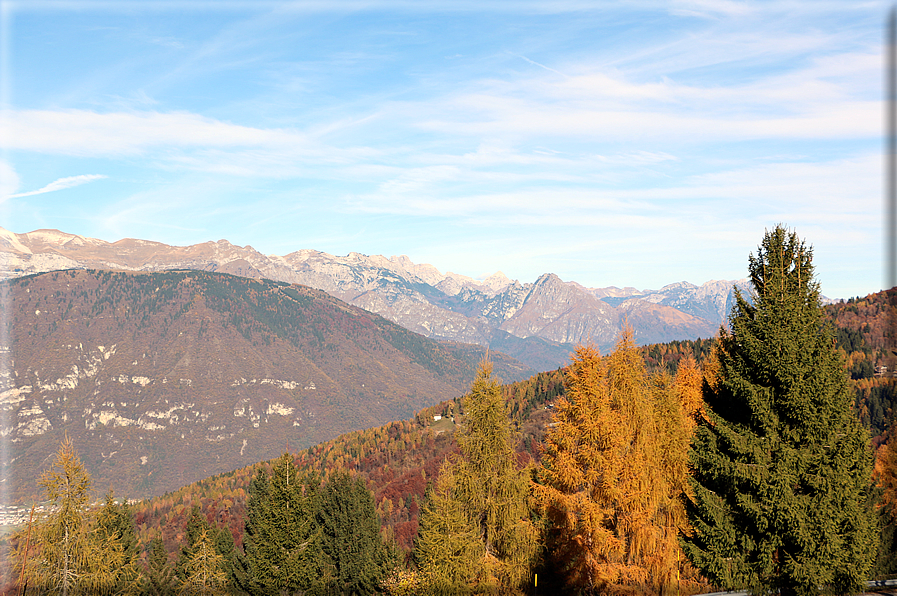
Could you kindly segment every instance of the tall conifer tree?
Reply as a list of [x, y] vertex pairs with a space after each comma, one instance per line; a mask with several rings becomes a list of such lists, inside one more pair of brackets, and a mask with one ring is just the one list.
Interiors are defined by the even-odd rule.
[[471, 584], [484, 575], [483, 568], [485, 549], [479, 530], [469, 517], [462, 502], [456, 496], [456, 486], [452, 462], [443, 463], [435, 488], [429, 490], [420, 514], [420, 529], [415, 546], [415, 554], [419, 568], [425, 579], [429, 593], [440, 596], [467, 593]]
[[319, 479], [314, 476], [299, 477], [290, 453], [285, 453], [272, 466], [271, 478], [261, 469], [251, 483], [244, 538], [247, 564], [253, 586], [250, 593], [277, 596], [281, 594], [319, 594], [329, 579], [321, 547], [322, 534], [316, 518], [319, 507]]
[[679, 499], [685, 482], [688, 432], [688, 378], [676, 383], [665, 373], [649, 378], [630, 329], [625, 329], [612, 354], [603, 359], [594, 347], [578, 347], [567, 373], [567, 395], [557, 401], [552, 426], [545, 437], [538, 495], [549, 522], [546, 540], [547, 550], [556, 568], [574, 590], [583, 594], [648, 594], [661, 592], [675, 583], [678, 551], [677, 536], [686, 518]]
[[178, 582], [175, 572], [174, 566], [170, 564], [168, 554], [161, 538], [157, 537], [151, 541], [148, 549], [146, 579], [143, 591], [144, 596], [174, 596]]
[[115, 502], [113, 490], [109, 489], [103, 507], [98, 511], [93, 534], [101, 547], [120, 553], [115, 557], [105, 559], [101, 557], [94, 561], [95, 567], [106, 566], [108, 571], [114, 578], [108, 592], [119, 594], [138, 594], [141, 590], [141, 573], [138, 565], [139, 549], [131, 507], [125, 503], [119, 504]]
[[[507, 407], [498, 384], [491, 376], [492, 364], [483, 361], [469, 394], [464, 399], [464, 417], [457, 439], [461, 456], [451, 464], [451, 480], [437, 486], [438, 499], [434, 500], [422, 521], [421, 544], [439, 541], [439, 532], [448, 531], [447, 540], [464, 541], [469, 532], [478, 537], [481, 544], [477, 549], [462, 544], [455, 561], [467, 561], [471, 552], [478, 550], [482, 555], [479, 561], [469, 570], [447, 570], [440, 567], [441, 579], [466, 576], [479, 590], [491, 589], [512, 593], [527, 583], [531, 574], [531, 566], [538, 549], [538, 532], [530, 518], [530, 489], [529, 470], [517, 468], [515, 447], [516, 437], [510, 425]], [[437, 550], [419, 551], [419, 560], [424, 568], [438, 568], [427, 556], [436, 556]], [[467, 523], [458, 524], [458, 508]], [[467, 586], [455, 586], [456, 591]], [[443, 515], [448, 523], [441, 523]]]
[[689, 558], [712, 582], [724, 588], [747, 588], [755, 593], [779, 592], [782, 596], [819, 594], [820, 586], [839, 594], [857, 591], [868, 575], [874, 554], [875, 523], [868, 506], [871, 466], [868, 436], [853, 413], [844, 367], [834, 347], [831, 331], [823, 321], [818, 284], [814, 279], [811, 248], [781, 225], [766, 233], [757, 254], [749, 257], [749, 272], [753, 290], [749, 298], [736, 291], [736, 304], [730, 317], [731, 331], [722, 328], [717, 357], [717, 378], [713, 384], [704, 383], [706, 416], [695, 432], [692, 455], [694, 497], [689, 503], [689, 516], [695, 532], [681, 541]]
[[227, 575], [224, 569], [224, 558], [218, 552], [215, 546], [214, 539], [210, 536], [211, 530], [206, 526], [201, 528], [195, 539], [191, 552], [185, 561], [183, 567], [185, 575], [178, 593], [182, 596], [222, 596], [226, 594]]
[[50, 504], [50, 511], [34, 524], [28, 552], [17, 551], [17, 557], [27, 557], [25, 580], [29, 590], [36, 589], [40, 592], [68, 596], [78, 594], [111, 594], [120, 587], [123, 570], [131, 563], [119, 536], [106, 532], [105, 527], [97, 526], [95, 517], [88, 510], [91, 478], [76, 454], [71, 441], [67, 436], [58, 450], [53, 466], [44, 472], [40, 480]]
[[373, 496], [360, 478], [353, 479], [344, 471], [335, 471], [321, 490], [320, 505], [317, 516], [322, 535], [322, 549], [334, 569], [330, 589], [338, 594], [355, 595], [361, 596], [378, 592], [380, 583], [384, 579], [389, 567], [387, 548], [380, 536], [380, 523]]

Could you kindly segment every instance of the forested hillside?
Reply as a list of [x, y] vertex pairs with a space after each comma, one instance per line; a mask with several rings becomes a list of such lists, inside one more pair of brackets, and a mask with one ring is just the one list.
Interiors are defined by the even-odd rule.
[[[330, 518], [324, 496], [352, 495], [353, 506], [368, 507], [378, 523], [385, 550], [369, 555], [380, 562], [367, 570], [394, 594], [420, 592], [423, 581], [463, 581], [452, 575], [474, 561], [481, 547], [471, 536], [458, 538], [474, 559], [461, 559], [449, 565], [426, 566], [426, 557], [444, 557], [421, 546], [421, 532], [451, 531], [433, 528], [458, 512], [459, 484], [470, 471], [461, 462], [470, 458], [469, 447], [459, 449], [458, 429], [469, 422], [470, 393], [419, 411], [411, 418], [345, 434], [305, 449], [284, 443], [285, 456], [212, 476], [155, 498], [124, 507], [107, 502], [104, 511], [108, 519], [133, 520], [133, 546], [148, 576], [171, 585], [188, 581], [190, 562], [206, 539], [220, 558], [221, 583], [240, 593], [259, 573], [258, 532], [273, 531], [266, 521], [260, 498], [273, 499], [279, 477], [294, 478], [298, 497], [321, 524]], [[684, 451], [695, 423], [701, 421], [700, 384], [716, 382], [714, 338], [637, 347], [625, 343], [605, 359], [588, 350], [578, 353], [575, 374], [565, 368], [543, 373], [496, 389], [505, 409], [516, 456], [513, 468], [559, 490], [539, 507], [552, 520], [551, 507], [564, 506], [563, 482], [545, 475], [545, 448], [566, 450], [571, 434], [555, 425], [585, 426], [574, 432], [586, 432], [590, 419], [570, 405], [589, 397], [617, 434], [615, 439], [642, 445], [639, 457], [656, 463], [626, 468], [626, 458], [611, 464], [620, 476], [638, 484], [638, 468], [663, 470], [663, 478], [650, 481], [659, 492], [625, 515], [643, 516], [644, 531], [664, 533], [681, 522], [684, 514], [675, 504], [685, 488]], [[886, 362], [887, 296], [883, 293], [827, 306], [823, 313], [834, 326], [833, 348], [839, 350], [860, 419], [868, 426], [879, 451], [879, 477], [888, 482], [887, 427], [894, 422], [894, 379], [881, 371]], [[548, 587], [558, 588], [573, 576], [547, 560], [529, 562], [526, 571], [507, 560], [496, 567], [476, 567], [481, 588], [522, 581], [535, 569]], [[652, 578], [644, 587], [648, 592], [659, 590], [675, 576], [675, 541], [667, 542], [660, 560], [645, 550], [631, 553], [642, 561], [630, 577], [606, 568], [620, 585]], [[710, 589], [695, 569], [681, 562], [679, 578], [686, 592]], [[551, 522], [557, 533], [545, 535], [544, 540], [561, 540], [548, 551], [566, 548], [579, 530], [565, 536], [560, 517]], [[638, 429], [647, 425], [663, 426], [664, 445], [640, 442]], [[883, 544], [877, 573], [885, 573], [895, 545]], [[339, 572], [339, 564], [307, 561], [309, 568]], [[647, 407], [654, 419], [625, 418]], [[599, 391], [589, 375], [607, 379]], [[642, 404], [626, 415], [625, 402]], [[397, 575], [384, 580], [387, 566]], [[12, 542], [21, 549], [21, 533]], [[473, 396], [485, 395], [482, 384]], [[615, 529], [623, 538], [629, 530]]]
[[[325, 475], [338, 468], [355, 471], [365, 478], [374, 495], [384, 526], [404, 551], [410, 552], [416, 532], [420, 506], [428, 484], [432, 484], [444, 459], [458, 450], [452, 434], [462, 410], [460, 397], [420, 411], [413, 418], [366, 430], [352, 432], [294, 454], [297, 466], [304, 470], [316, 470]], [[248, 484], [258, 466], [254, 465], [215, 476], [135, 506], [135, 515], [142, 542], [158, 536], [163, 538], [170, 553], [175, 553], [182, 536], [182, 530], [194, 504], [199, 504], [209, 519], [231, 527], [236, 542], [240, 545]], [[855, 371], [867, 363], [884, 362], [885, 293], [826, 306], [825, 313], [835, 326], [838, 350], [843, 352], [848, 370]], [[545, 407], [564, 393], [564, 369], [538, 374], [527, 380], [502, 386], [515, 424], [521, 432], [518, 451], [522, 460], [538, 461], [540, 444], [551, 410]], [[872, 436], [880, 442], [893, 412], [897, 382], [886, 377], [875, 377], [870, 367], [867, 372], [851, 374], [859, 412], [866, 424], [871, 424]], [[691, 357], [700, 363], [710, 354], [715, 339], [698, 339], [643, 346], [640, 351], [649, 370], [664, 370], [674, 376], [682, 359]], [[270, 461], [258, 465], [270, 468]], [[877, 413], [874, 418], [868, 416], [869, 411]]]
[[[460, 397], [419, 411], [412, 419], [393, 422], [384, 426], [349, 433], [294, 454], [297, 467], [304, 471], [317, 471], [326, 476], [336, 468], [357, 472], [374, 492], [376, 504], [384, 525], [403, 550], [410, 551], [416, 533], [419, 508], [428, 485], [434, 481], [445, 458], [458, 450], [454, 440], [454, 430], [463, 410]], [[207, 518], [231, 528], [236, 543], [241, 545], [247, 495], [250, 482], [259, 467], [270, 469], [273, 460], [211, 477], [160, 497], [139, 503], [135, 507], [135, 520], [141, 541], [148, 543], [153, 537], [162, 537], [169, 552], [174, 553], [183, 539], [183, 530], [193, 505], [200, 505]], [[563, 392], [563, 370], [538, 373], [528, 380], [502, 386], [502, 395], [507, 400], [515, 425], [521, 432], [518, 451], [522, 462], [538, 459], [538, 447], [550, 413], [545, 406]]]
[[869, 427], [874, 440], [887, 430], [897, 408], [897, 381], [894, 376], [897, 360], [891, 350], [897, 346], [894, 340], [887, 337], [894, 320], [897, 292], [897, 288], [825, 306], [826, 317], [835, 325], [837, 348], [844, 358], [856, 396], [856, 405], [861, 421]]

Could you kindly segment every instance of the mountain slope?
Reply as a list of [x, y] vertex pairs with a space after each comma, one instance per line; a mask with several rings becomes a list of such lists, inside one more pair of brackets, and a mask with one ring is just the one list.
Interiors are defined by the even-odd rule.
[[546, 370], [564, 364], [574, 343], [597, 343], [603, 350], [610, 347], [625, 318], [633, 325], [637, 342], [644, 343], [712, 336], [726, 319], [734, 282], [709, 282], [701, 287], [683, 282], [654, 291], [641, 292], [632, 288], [589, 289], [547, 273], [532, 284], [511, 280], [499, 272], [483, 281], [448, 272], [444, 275], [431, 266], [414, 264], [406, 257], [365, 256], [354, 252], [340, 257], [313, 250], [300, 250], [284, 256], [264, 255], [249, 246], [240, 247], [223, 240], [182, 247], [128, 238], [112, 243], [47, 229], [18, 235], [0, 228], [0, 277], [12, 277], [37, 272], [76, 267], [152, 271], [188, 269], [224, 272], [252, 278], [264, 278], [307, 285], [383, 316], [411, 330], [434, 339], [468, 342], [503, 350], [533, 368]]
[[[7, 322], [9, 369], [0, 380], [1, 434], [11, 442], [9, 467], [2, 475], [19, 497], [34, 491], [33, 469], [42, 469], [65, 432], [71, 436], [99, 487], [113, 483], [120, 494], [133, 497], [159, 494], [196, 479], [275, 456], [287, 446], [309, 446], [353, 429], [364, 428], [407, 417], [422, 407], [462, 394], [485, 351], [477, 346], [437, 343], [320, 291], [302, 286], [199, 271], [152, 273], [71, 270], [9, 280], [0, 285], [10, 316]], [[534, 371], [498, 353], [498, 374], [510, 381], [528, 376]]]

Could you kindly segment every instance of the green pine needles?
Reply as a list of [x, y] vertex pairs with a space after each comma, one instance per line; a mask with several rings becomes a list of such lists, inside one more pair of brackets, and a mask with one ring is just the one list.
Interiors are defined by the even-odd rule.
[[491, 376], [492, 364], [486, 361], [481, 364], [470, 393], [464, 399], [465, 418], [457, 436], [460, 456], [443, 464], [438, 481], [421, 513], [416, 555], [429, 594], [500, 593], [513, 595], [530, 582], [532, 564], [538, 551], [538, 530], [532, 521], [530, 469], [518, 469], [515, 450], [516, 436], [510, 425], [507, 407], [498, 384]]
[[872, 463], [868, 432], [861, 427], [852, 409], [844, 366], [833, 346], [832, 332], [824, 323], [818, 284], [814, 279], [811, 248], [781, 225], [766, 233], [756, 256], [749, 258], [749, 275], [754, 288], [750, 300], [736, 291], [736, 304], [730, 317], [731, 331], [722, 329], [717, 357], [719, 368], [717, 381], [703, 385], [707, 416], [698, 427], [692, 443], [693, 496], [687, 504], [693, 534], [682, 539], [683, 549], [695, 566], [714, 583], [725, 589], [746, 588], [756, 594], [778, 593], [784, 596], [858, 592], [870, 571], [875, 552], [876, 525], [869, 505]]
[[380, 524], [372, 494], [361, 479], [353, 478], [345, 471], [334, 471], [322, 486], [318, 475], [311, 472], [300, 474], [295, 466], [292, 455], [285, 453], [273, 464], [270, 475], [260, 468], [251, 485], [244, 537], [247, 570], [252, 582], [246, 591], [261, 596], [306, 595], [343, 595], [362, 596], [379, 592], [381, 582], [395, 564], [380, 535]]
[[251, 483], [244, 540], [248, 568], [255, 581], [251, 591], [256, 594], [275, 596], [298, 593], [322, 593], [325, 584], [326, 566], [322, 550], [322, 534], [316, 520], [320, 499], [318, 477], [310, 474], [302, 476], [298, 474], [290, 454], [286, 453], [273, 464], [270, 476], [261, 468]]

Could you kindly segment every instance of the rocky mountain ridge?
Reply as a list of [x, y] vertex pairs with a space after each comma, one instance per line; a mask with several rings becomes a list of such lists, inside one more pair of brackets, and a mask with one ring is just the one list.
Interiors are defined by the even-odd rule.
[[733, 285], [746, 288], [746, 281], [711, 281], [699, 286], [682, 281], [654, 291], [640, 291], [630, 287], [588, 288], [546, 272], [533, 283], [522, 283], [499, 272], [482, 281], [451, 272], [443, 274], [431, 265], [414, 263], [406, 256], [369, 256], [354, 252], [342, 257], [304, 248], [283, 256], [262, 254], [249, 246], [241, 247], [224, 240], [180, 247], [145, 240], [125, 239], [113, 243], [52, 230], [39, 230], [20, 235], [0, 228], [0, 279], [47, 271], [76, 268], [152, 271], [192, 269], [303, 284], [380, 315], [408, 329], [434, 339], [474, 343], [503, 351], [540, 371], [566, 363], [572, 345], [593, 342], [603, 349], [611, 346], [625, 319], [634, 327], [636, 340], [641, 344], [714, 336], [731, 308]]

